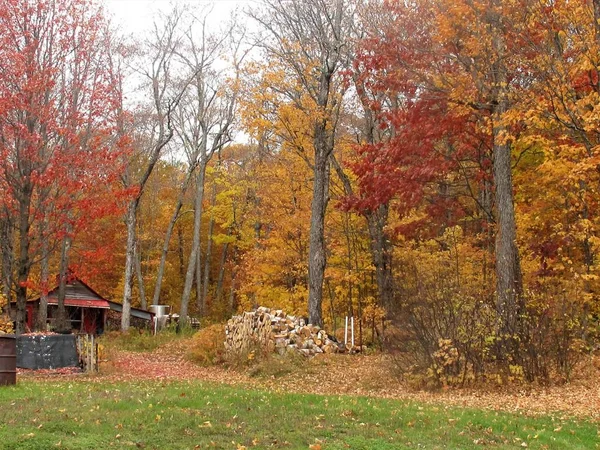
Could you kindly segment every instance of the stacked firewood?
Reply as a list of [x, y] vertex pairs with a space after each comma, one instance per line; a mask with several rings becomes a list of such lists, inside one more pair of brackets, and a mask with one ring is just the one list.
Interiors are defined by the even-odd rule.
[[228, 321], [225, 331], [226, 335], [225, 346], [226, 352], [232, 354], [244, 354], [258, 348], [268, 352], [274, 351], [281, 354], [291, 351], [296, 351], [306, 356], [312, 356], [322, 353], [341, 353], [349, 350], [344, 345], [339, 343], [318, 326], [307, 324], [305, 319], [287, 314], [280, 310], [273, 310], [260, 306], [257, 310], [233, 317]]

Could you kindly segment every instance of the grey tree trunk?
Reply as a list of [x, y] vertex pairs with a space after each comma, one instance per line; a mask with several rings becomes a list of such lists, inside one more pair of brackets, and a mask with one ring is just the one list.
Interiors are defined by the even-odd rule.
[[[228, 305], [231, 312], [235, 311], [236, 305], [236, 285], [237, 269], [236, 271], [237, 263], [237, 248], [234, 244], [233, 249], [233, 256], [232, 258], [234, 263], [233, 268], [231, 274], [231, 283], [230, 288]], [[258, 305], [252, 305], [256, 307]]]
[[184, 251], [184, 240], [183, 231], [180, 225], [177, 229], [178, 235], [178, 250], [179, 268], [179, 272], [182, 282], [185, 278], [185, 274]]
[[328, 158], [329, 154], [323, 150], [320, 155], [316, 155], [314, 168], [313, 197], [311, 205], [311, 217], [309, 241], [308, 282], [309, 289], [308, 304], [309, 322], [314, 325], [323, 327], [322, 306], [324, 274], [326, 265], [326, 252], [324, 227], [326, 210], [328, 202], [328, 189], [330, 174]]
[[65, 307], [66, 286], [69, 273], [68, 267], [69, 265], [69, 254], [71, 243], [70, 230], [67, 229], [65, 236], [63, 239], [59, 269], [59, 281], [58, 300], [57, 315], [54, 327], [57, 332], [67, 332], [71, 330], [71, 323]]
[[500, 322], [499, 327], [502, 334], [514, 342], [520, 333], [520, 321], [523, 310], [522, 285], [522, 279], [517, 241], [513, 193], [511, 148], [508, 131], [503, 121], [504, 116], [508, 109], [507, 75], [504, 60], [506, 52], [504, 39], [500, 31], [500, 16], [496, 13], [491, 16], [492, 34], [492, 44], [497, 59], [493, 67], [494, 80], [497, 87], [496, 98], [496, 104], [492, 112], [493, 128], [493, 173], [496, 199], [497, 221], [496, 239], [495, 246], [496, 259], [497, 295], [496, 306]]
[[371, 242], [371, 256], [375, 269], [376, 281], [379, 303], [387, 312], [392, 312], [395, 307], [394, 298], [394, 285], [392, 267], [392, 248], [390, 240], [385, 230], [388, 220], [389, 204], [384, 204], [366, 215]]
[[[594, 37], [596, 45], [600, 44], [600, 0], [592, 0], [593, 6], [594, 28]], [[600, 91], [600, 79], [597, 79], [597, 91]]]
[[197, 253], [197, 258], [195, 268], [195, 272], [196, 296], [196, 305], [201, 315], [204, 311], [202, 303], [203, 284], [202, 277], [202, 252], [200, 247]]
[[203, 208], [204, 184], [206, 168], [206, 161], [202, 160], [198, 170], [195, 203], [193, 237], [191, 251], [188, 264], [182, 297], [180, 307], [180, 325], [185, 326], [187, 321], [189, 301], [193, 283], [195, 270], [200, 244], [201, 221]]
[[215, 296], [214, 298], [216, 302], [220, 301], [221, 299], [223, 288], [224, 279], [225, 271], [225, 267], [227, 259], [229, 244], [227, 241], [223, 246], [220, 261], [219, 273], [215, 292]]
[[[40, 273], [42, 289], [36, 322], [36, 329], [40, 331], [46, 331], [47, 325], [48, 300], [49, 266], [49, 249], [48, 240], [44, 238], [42, 230], [41, 235], [42, 255], [40, 263]], [[43, 221], [45, 228], [45, 218]]]
[[[198, 306], [201, 312], [205, 311], [207, 300], [210, 281], [211, 258], [212, 254], [212, 239], [214, 231], [214, 227], [215, 223], [214, 219], [214, 215], [211, 208], [208, 231], [204, 268], [204, 279]], [[213, 183], [211, 197], [211, 206], [214, 208], [216, 200], [216, 184]]]
[[124, 290], [122, 306], [121, 327], [121, 331], [127, 331], [130, 326], [131, 300], [132, 298], [132, 283], [134, 267], [134, 259], [136, 236], [137, 211], [138, 199], [136, 199], [129, 202], [126, 218], [127, 234], [126, 255], [124, 281]]
[[516, 238], [516, 229], [512, 188], [511, 159], [510, 145], [505, 144], [494, 145], [494, 178], [496, 190], [496, 202], [498, 222], [495, 247], [496, 259], [497, 293], [497, 308], [501, 322], [501, 329], [503, 333], [513, 334], [519, 331], [518, 323], [522, 307], [521, 303], [522, 289], [520, 264]]
[[141, 251], [139, 247], [139, 242], [140, 241], [136, 240], [136, 244], [134, 248], [135, 252], [135, 259], [134, 257], [135, 265], [136, 275], [138, 283], [138, 288], [140, 300], [140, 304], [142, 309], [147, 309], [147, 304], [145, 292], [145, 288], [142, 270], [141, 265]]
[[159, 266], [157, 272], [157, 276], [154, 291], [152, 305], [158, 305], [159, 303], [165, 266], [168, 253], [170, 240], [172, 236], [176, 222], [179, 217], [179, 214], [183, 205], [183, 200], [191, 179], [196, 166], [191, 164], [186, 175], [186, 177], [179, 193], [177, 203], [169, 222], [164, 241]]

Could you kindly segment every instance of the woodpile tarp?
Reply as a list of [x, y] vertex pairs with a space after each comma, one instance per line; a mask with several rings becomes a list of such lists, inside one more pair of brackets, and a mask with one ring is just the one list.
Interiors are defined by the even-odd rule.
[[76, 335], [68, 335], [55, 334], [51, 335], [21, 335], [17, 336], [16, 348], [17, 352], [17, 367], [20, 368], [36, 370], [43, 369], [54, 369], [79, 366], [79, 360], [77, 352], [76, 339]]

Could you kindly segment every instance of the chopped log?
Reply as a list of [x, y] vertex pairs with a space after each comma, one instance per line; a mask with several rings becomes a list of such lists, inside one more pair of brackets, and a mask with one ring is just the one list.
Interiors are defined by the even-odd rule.
[[308, 357], [323, 353], [353, 352], [357, 349], [346, 349], [343, 345], [339, 345], [335, 339], [329, 336], [326, 331], [317, 326], [306, 323], [304, 318], [288, 315], [283, 310], [272, 310], [266, 307], [259, 307], [255, 311], [245, 312], [240, 315], [232, 317], [227, 323], [225, 331], [225, 349], [228, 354], [244, 354], [259, 348], [271, 352], [282, 354], [288, 351], [298, 352]]

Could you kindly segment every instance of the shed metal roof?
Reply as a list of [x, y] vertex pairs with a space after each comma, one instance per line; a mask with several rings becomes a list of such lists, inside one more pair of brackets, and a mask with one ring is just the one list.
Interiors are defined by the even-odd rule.
[[[75, 278], [67, 283], [65, 289], [65, 301], [71, 299], [84, 300], [94, 302], [99, 301], [105, 304], [107, 300], [93, 290], [79, 279]], [[48, 297], [49, 303], [53, 300], [58, 300], [58, 295], [59, 287], [57, 287], [48, 292]]]
[[[65, 298], [65, 306], [78, 307], [88, 308], [105, 309], [110, 309], [109, 301], [103, 300], [93, 300], [87, 299], [69, 298]], [[58, 305], [58, 299], [56, 298], [48, 298], [48, 305]]]

